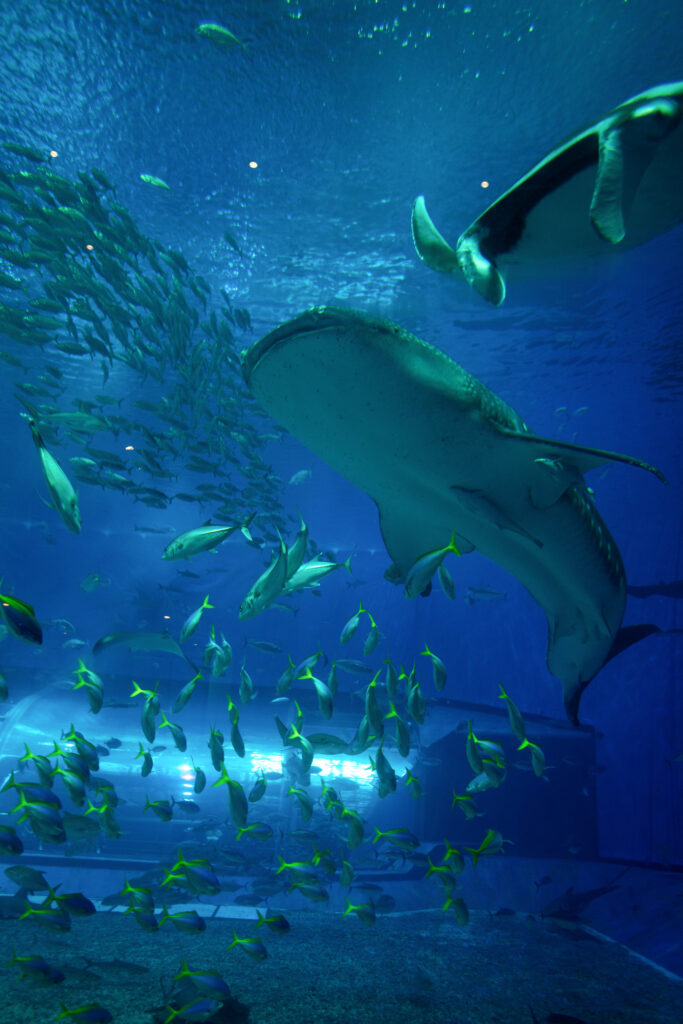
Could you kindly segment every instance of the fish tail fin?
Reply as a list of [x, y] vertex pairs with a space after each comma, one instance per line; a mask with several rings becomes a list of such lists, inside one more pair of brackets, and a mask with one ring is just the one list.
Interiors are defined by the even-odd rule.
[[36, 422], [33, 418], [29, 418], [28, 422], [31, 431], [32, 437], [36, 447], [40, 448], [44, 448], [44, 443], [41, 436]]
[[481, 855], [481, 850], [476, 849], [472, 848], [466, 847], [467, 852], [469, 852], [472, 856], [473, 863], [473, 867], [476, 868], [479, 859]]
[[446, 550], [459, 556], [461, 553], [455, 541], [455, 531], [453, 531], [448, 545]]

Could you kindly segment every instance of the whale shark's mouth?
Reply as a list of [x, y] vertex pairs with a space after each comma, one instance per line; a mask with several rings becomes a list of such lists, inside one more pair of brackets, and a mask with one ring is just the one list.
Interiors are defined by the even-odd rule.
[[317, 333], [345, 328], [357, 323], [350, 311], [334, 307], [321, 306], [310, 308], [291, 320], [284, 323], [267, 334], [241, 353], [242, 372], [245, 380], [249, 386], [251, 376], [260, 361], [266, 357], [273, 349], [307, 333]]

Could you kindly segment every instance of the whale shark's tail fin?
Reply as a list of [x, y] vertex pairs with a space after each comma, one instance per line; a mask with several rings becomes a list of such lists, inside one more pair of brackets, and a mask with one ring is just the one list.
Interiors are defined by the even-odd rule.
[[[666, 636], [683, 634], [683, 628], [664, 629], [653, 623], [641, 623], [620, 628], [616, 634], [609, 652], [599, 671], [610, 661], [622, 652], [646, 637], [654, 635]], [[569, 720], [576, 725], [580, 724], [578, 718], [578, 710], [581, 694], [591, 680], [587, 680], [576, 687], [571, 693], [565, 692], [565, 706]]]
[[657, 625], [653, 623], [641, 623], [620, 628], [615, 636], [612, 646], [607, 656], [605, 663], [611, 660], [624, 650], [648, 636], [662, 632], [662, 629]]

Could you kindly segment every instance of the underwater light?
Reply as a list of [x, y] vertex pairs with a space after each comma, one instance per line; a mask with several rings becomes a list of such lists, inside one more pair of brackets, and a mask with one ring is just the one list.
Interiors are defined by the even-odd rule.
[[344, 778], [353, 780], [361, 784], [371, 786], [373, 782], [373, 774], [369, 765], [350, 760], [322, 758], [315, 758], [313, 764], [320, 769], [320, 776], [328, 778]]
[[482, 180], [480, 184], [481, 184], [481, 187], [485, 189], [489, 187], [490, 182], [486, 180]]
[[[348, 759], [335, 758], [315, 757], [312, 763], [314, 767], [318, 769], [318, 774], [324, 778], [346, 778], [368, 786], [373, 785], [373, 774], [369, 765]], [[282, 759], [280, 754], [270, 754], [254, 753], [251, 758], [251, 765], [254, 773], [271, 771], [282, 772]]]
[[253, 772], [267, 772], [269, 771], [282, 772], [282, 757], [278, 754], [272, 754], [268, 755], [259, 753], [253, 753], [251, 759], [251, 764]]
[[54, 149], [49, 152], [49, 156], [52, 158], [56, 158], [58, 156], [58, 152]]
[[250, 161], [249, 163], [249, 167], [253, 169], [255, 169], [258, 167], [258, 163], [255, 161]]

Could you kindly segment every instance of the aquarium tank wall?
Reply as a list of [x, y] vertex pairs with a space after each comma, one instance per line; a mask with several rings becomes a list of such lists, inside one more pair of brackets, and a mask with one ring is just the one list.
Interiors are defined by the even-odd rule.
[[590, 0], [572, 6], [436, 0], [17, 1], [0, 4], [0, 636], [0, 1024], [77, 1021], [287, 1023], [679, 1022], [683, 1017], [683, 705], [681, 469], [683, 182], [683, 10], [662, 2]]

